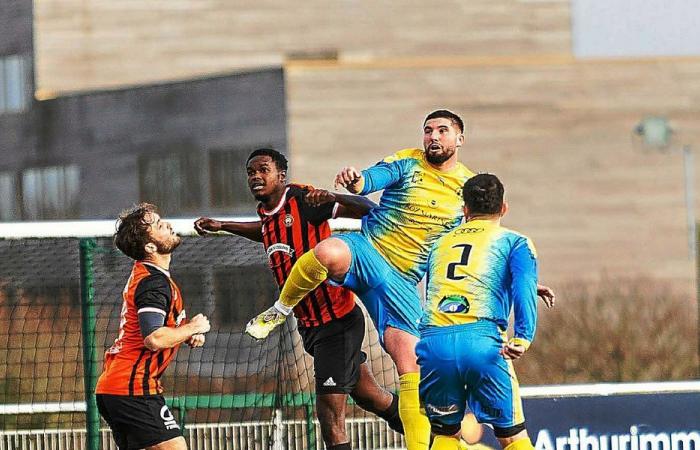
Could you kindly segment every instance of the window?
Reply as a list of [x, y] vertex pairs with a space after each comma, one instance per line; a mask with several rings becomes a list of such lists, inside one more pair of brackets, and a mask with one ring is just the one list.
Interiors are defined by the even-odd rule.
[[27, 107], [27, 93], [26, 58], [18, 55], [6, 56], [0, 59], [0, 113], [7, 112], [21, 112]]
[[71, 165], [69, 166], [55, 166], [27, 169], [22, 172], [21, 181], [22, 213], [22, 218], [26, 220], [78, 218], [79, 214], [79, 166]]
[[202, 190], [201, 155], [193, 151], [182, 151], [177, 153], [154, 155], [142, 155], [139, 159], [139, 175], [140, 197], [141, 201], [152, 203], [158, 206], [160, 210], [169, 215], [188, 213], [194, 213], [201, 209]]
[[245, 162], [249, 153], [239, 150], [217, 150], [209, 153], [209, 170], [210, 176], [209, 195], [210, 207], [217, 209], [225, 209], [227, 213], [244, 214], [251, 214], [257, 203], [252, 196], [247, 187], [247, 176]]
[[16, 178], [14, 174], [5, 172], [7, 173], [0, 173], [0, 221], [6, 221], [17, 220], [20, 218], [17, 208], [17, 201]]
[[222, 326], [240, 329], [252, 318], [269, 307], [274, 299], [278, 298], [279, 292], [269, 269], [266, 265], [252, 265], [246, 266], [233, 267], [215, 272], [214, 277], [214, 287], [216, 306], [216, 319]]

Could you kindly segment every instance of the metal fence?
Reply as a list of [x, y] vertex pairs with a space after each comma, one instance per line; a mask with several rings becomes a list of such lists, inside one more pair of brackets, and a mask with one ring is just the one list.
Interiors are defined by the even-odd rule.
[[[207, 424], [192, 424], [184, 426], [186, 438], [190, 450], [293, 450], [324, 449], [318, 421], [314, 421], [315, 431], [310, 435], [315, 436], [315, 442], [308, 442], [307, 422], [303, 420], [286, 420], [278, 421]], [[77, 429], [0, 431], [0, 450], [82, 450], [87, 448], [86, 429]], [[348, 434], [353, 448], [360, 450], [378, 450], [403, 449], [404, 445], [402, 436], [387, 428], [385, 421], [373, 418], [346, 419]], [[117, 450], [109, 430], [101, 429], [102, 450]]]

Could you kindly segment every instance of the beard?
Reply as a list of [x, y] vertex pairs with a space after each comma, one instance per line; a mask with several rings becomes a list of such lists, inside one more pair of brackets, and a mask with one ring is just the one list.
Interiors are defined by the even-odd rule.
[[425, 156], [427, 161], [432, 164], [441, 164], [445, 162], [451, 158], [455, 154], [456, 148], [454, 147], [447, 147], [440, 153], [432, 153], [429, 149], [425, 151]]
[[158, 242], [154, 242], [156, 246], [158, 253], [163, 254], [170, 254], [181, 244], [181, 239], [179, 235], [174, 235], [167, 239], [168, 240]]

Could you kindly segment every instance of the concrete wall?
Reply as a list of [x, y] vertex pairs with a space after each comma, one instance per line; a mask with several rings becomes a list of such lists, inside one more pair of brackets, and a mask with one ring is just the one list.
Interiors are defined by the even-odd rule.
[[559, 282], [575, 279], [646, 275], [677, 281], [687, 289], [694, 278], [694, 266], [687, 253], [682, 159], [679, 153], [663, 154], [643, 151], [632, 130], [642, 117], [653, 114], [668, 115], [677, 131], [674, 141], [676, 147], [689, 142], [700, 150], [700, 59], [695, 60], [618, 62], [509, 63], [445, 68], [438, 66], [413, 67], [332, 65], [291, 67], [287, 74], [290, 133], [294, 175], [301, 180], [330, 188], [335, 171], [347, 164], [365, 168], [402, 147], [421, 146], [422, 120], [428, 112], [445, 106], [462, 114], [467, 123], [467, 142], [461, 151], [461, 160], [475, 171], [491, 171], [503, 178], [512, 208], [504, 223], [531, 236], [539, 249], [543, 279]]
[[246, 0], [233, 2], [226, 0], [186, 0], [150, 2], [126, 0], [115, 3], [109, 0], [36, 0], [36, 38], [39, 87], [45, 91], [63, 91], [182, 78], [251, 66], [279, 65], [289, 56], [319, 53], [335, 53], [342, 60], [362, 60], [375, 58], [429, 56], [452, 56], [560, 54], [570, 54], [569, 0], [445, 0], [435, 4], [414, 0], [397, 2], [385, 1], [311, 0], [293, 4], [283, 0]]

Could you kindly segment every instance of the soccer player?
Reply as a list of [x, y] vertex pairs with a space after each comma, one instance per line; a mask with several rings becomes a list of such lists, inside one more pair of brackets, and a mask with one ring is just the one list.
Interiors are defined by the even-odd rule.
[[[366, 362], [366, 355], [361, 350], [365, 329], [364, 316], [349, 289], [322, 283], [293, 308], [305, 349], [314, 359], [314, 364], [317, 398], [317, 411], [325, 444], [328, 449], [347, 450], [351, 449], [345, 427], [345, 413], [348, 394], [363, 408], [385, 419], [393, 430], [403, 432], [398, 410], [398, 397], [378, 386]], [[286, 183], [287, 160], [282, 154], [272, 149], [260, 149], [251, 153], [247, 161], [248, 187], [259, 204], [257, 211], [261, 220], [257, 222], [218, 221], [208, 218], [199, 218], [195, 223], [195, 230], [201, 234], [223, 230], [263, 243], [278, 285], [282, 287], [297, 260], [330, 234], [328, 218], [341, 217], [360, 218], [376, 205], [364, 197], [331, 193], [324, 190]], [[280, 316], [280, 324], [293, 309], [284, 307], [285, 314]]]
[[[416, 286], [425, 274], [428, 252], [438, 238], [461, 223], [463, 217], [461, 189], [465, 181], [475, 175], [458, 161], [458, 152], [464, 141], [464, 124], [459, 116], [447, 110], [438, 110], [428, 114], [423, 123], [423, 150], [417, 148], [405, 149], [360, 172], [352, 167], [343, 168], [336, 176], [334, 183], [363, 196], [383, 189], [380, 205], [363, 218], [361, 231], [334, 236], [322, 242], [299, 259], [291, 272], [275, 306], [259, 315], [247, 332], [262, 339], [277, 325], [280, 317], [327, 278], [354, 291], [364, 303], [378, 331], [382, 345], [394, 362], [400, 377], [399, 412], [404, 426], [407, 450], [424, 450], [428, 448], [430, 437], [430, 425], [426, 416], [421, 413], [418, 393], [419, 367], [416, 360], [415, 349], [419, 334], [418, 327], [422, 311]], [[543, 287], [541, 293], [551, 299], [549, 288]]]
[[[501, 226], [500, 220], [507, 210], [503, 186], [495, 175], [479, 174], [468, 180], [463, 187], [465, 223], [440, 238], [429, 254], [425, 307], [420, 326], [421, 335], [416, 350], [421, 371], [420, 396], [425, 406], [435, 438], [431, 450], [458, 450], [460, 425], [467, 404], [480, 423], [490, 424], [503, 448], [509, 450], [534, 450], [527, 433], [518, 382], [511, 362], [523, 355], [534, 338], [537, 315], [537, 264], [534, 246], [527, 237]], [[511, 339], [506, 338], [510, 313], [514, 311], [514, 333]]]
[[119, 450], [143, 449], [174, 450], [186, 450], [187, 446], [177, 422], [165, 403], [160, 378], [175, 355], [180, 344], [186, 343], [192, 347], [202, 347], [205, 342], [204, 334], [211, 329], [206, 315], [198, 314], [187, 323], [182, 296], [169, 271], [172, 253], [180, 243], [180, 237], [174, 233], [169, 223], [161, 219], [154, 205], [143, 203], [120, 215], [114, 241], [117, 248], [135, 261], [124, 290], [118, 337], [105, 354], [104, 369], [98, 380], [96, 388], [97, 405], [100, 413], [110, 427]]

